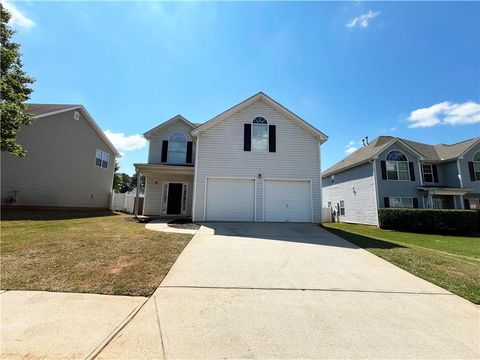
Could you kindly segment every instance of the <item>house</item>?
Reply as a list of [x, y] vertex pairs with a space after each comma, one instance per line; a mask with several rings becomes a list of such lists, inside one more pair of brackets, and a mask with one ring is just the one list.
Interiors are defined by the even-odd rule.
[[458, 143], [449, 145], [445, 144], [430, 145], [390, 136], [380, 136], [334, 165], [322, 173], [323, 199], [324, 206], [336, 209], [340, 221], [378, 225], [377, 209], [383, 208], [480, 209], [480, 136]]
[[149, 142], [148, 163], [135, 164], [136, 170], [147, 178], [143, 214], [151, 216], [191, 216], [194, 221], [230, 221], [271, 222], [283, 221], [300, 222], [321, 222], [320, 145], [327, 140], [327, 136], [266, 95], [260, 92], [200, 125], [193, 123], [179, 115], [146, 132], [144, 136]]
[[115, 158], [121, 156], [83, 106], [75, 105], [29, 104], [26, 108], [37, 118], [31, 125], [22, 127], [17, 136], [17, 142], [22, 145], [27, 152], [24, 158], [15, 157], [7, 153], [1, 153], [1, 204], [20, 206], [37, 206], [83, 208], [108, 208], [112, 186]]

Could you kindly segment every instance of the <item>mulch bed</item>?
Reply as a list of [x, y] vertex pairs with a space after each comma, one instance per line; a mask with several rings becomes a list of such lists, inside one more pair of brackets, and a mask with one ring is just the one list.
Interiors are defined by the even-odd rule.
[[192, 222], [191, 219], [175, 219], [168, 222], [167, 225], [174, 228], [183, 229], [198, 230], [201, 226], [197, 224]]

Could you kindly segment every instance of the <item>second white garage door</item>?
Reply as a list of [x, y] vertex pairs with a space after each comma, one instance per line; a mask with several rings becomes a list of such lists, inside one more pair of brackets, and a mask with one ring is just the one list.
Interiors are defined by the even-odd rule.
[[254, 221], [254, 189], [255, 181], [252, 179], [214, 179], [211, 178], [207, 180], [206, 221]]
[[311, 190], [309, 181], [294, 181], [272, 180], [265, 180], [264, 185], [264, 192], [265, 196], [264, 203], [264, 213], [265, 221], [278, 222], [288, 221], [291, 222], [312, 222], [311, 211]]

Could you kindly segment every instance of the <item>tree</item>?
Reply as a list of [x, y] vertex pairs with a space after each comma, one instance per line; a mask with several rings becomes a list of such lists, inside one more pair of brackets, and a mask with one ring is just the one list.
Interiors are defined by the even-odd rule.
[[22, 125], [30, 125], [34, 119], [33, 115], [28, 112], [26, 108], [25, 103], [30, 97], [32, 90], [29, 85], [34, 83], [35, 79], [29, 76], [22, 68], [22, 63], [20, 57], [20, 45], [11, 41], [11, 38], [15, 32], [8, 24], [11, 17], [7, 10], [0, 4], [0, 39], [1, 43], [0, 54], [0, 84], [1, 102], [0, 106], [1, 126], [1, 151], [8, 152], [15, 156], [23, 157], [26, 153], [22, 146], [16, 143], [16, 135]]

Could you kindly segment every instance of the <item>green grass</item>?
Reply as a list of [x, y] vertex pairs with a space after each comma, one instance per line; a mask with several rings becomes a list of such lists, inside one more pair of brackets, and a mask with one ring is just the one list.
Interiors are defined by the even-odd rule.
[[0, 288], [7, 290], [44, 290], [49, 291], [148, 296], [153, 293], [190, 239], [191, 235], [156, 232], [145, 229], [143, 224], [132, 221], [132, 216], [96, 211], [86, 212], [64, 211], [2, 211], [0, 248], [1, 256], [1, 279]]
[[421, 234], [384, 230], [369, 226], [341, 223], [323, 224], [325, 229], [357, 245], [411, 273], [446, 289], [475, 303], [480, 305], [480, 237], [467, 237]]

